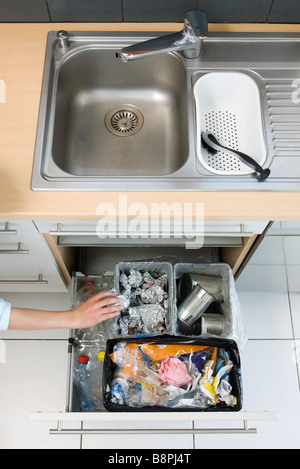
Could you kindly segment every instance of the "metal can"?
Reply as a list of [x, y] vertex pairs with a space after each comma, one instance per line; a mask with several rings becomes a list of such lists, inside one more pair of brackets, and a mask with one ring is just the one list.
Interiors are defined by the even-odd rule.
[[222, 314], [214, 314], [210, 313], [208, 314], [204, 314], [201, 318], [201, 334], [205, 334], [220, 335], [224, 332], [226, 324], [225, 316]]
[[192, 290], [197, 284], [201, 285], [205, 290], [213, 296], [217, 302], [221, 302], [223, 297], [222, 286], [222, 279], [219, 277], [211, 275], [200, 274], [190, 273], [185, 273], [181, 278], [178, 285], [178, 297], [181, 302]]
[[177, 315], [179, 320], [186, 324], [186, 325], [191, 326], [195, 323], [206, 310], [211, 303], [215, 301], [215, 298], [197, 283], [192, 290], [186, 298], [182, 302], [179, 306]]

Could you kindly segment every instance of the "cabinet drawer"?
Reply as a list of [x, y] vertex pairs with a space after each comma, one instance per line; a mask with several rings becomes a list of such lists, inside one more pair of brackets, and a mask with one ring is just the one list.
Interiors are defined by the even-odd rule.
[[22, 233], [33, 233], [37, 232], [37, 229], [34, 223], [30, 220], [0, 220], [0, 240], [7, 238], [12, 235], [16, 235], [21, 236]]
[[43, 236], [32, 221], [2, 221], [0, 223], [0, 291], [5, 292], [10, 292], [14, 291], [23, 292], [38, 292], [67, 291], [66, 282]]
[[0, 292], [67, 292], [67, 287], [61, 274], [56, 268], [39, 268], [28, 266], [30, 267], [19, 267], [17, 270], [13, 267], [8, 267], [5, 269], [0, 269]]
[[[104, 410], [100, 412], [80, 412], [77, 397], [73, 390], [72, 371], [79, 354], [89, 352], [95, 355], [99, 350], [99, 342], [93, 343], [95, 329], [82, 331], [93, 334], [92, 340], [88, 342], [81, 341], [82, 337], [78, 336], [76, 331], [70, 331], [70, 343], [68, 349], [68, 358], [69, 368], [67, 380], [67, 393], [66, 412], [56, 413], [40, 413], [31, 415], [31, 419], [40, 420], [57, 421], [57, 428], [50, 430], [50, 434], [75, 434], [88, 435], [118, 433], [187, 433], [253, 433], [257, 430], [249, 427], [248, 420], [259, 420], [278, 419], [277, 412], [218, 412], [214, 413], [193, 411], [189, 412], [139, 412], [133, 413], [129, 412], [111, 413]], [[198, 251], [190, 251], [183, 248], [176, 248], [170, 247], [170, 252], [167, 248], [150, 247], [136, 248], [121, 247], [117, 248], [82, 248], [77, 269], [81, 271], [73, 276], [73, 300], [76, 300], [76, 293], [84, 284], [86, 280], [97, 279], [104, 274], [113, 274], [116, 263], [122, 261], [153, 259], [157, 260], [161, 256], [167, 260], [172, 252], [174, 262], [218, 262], [218, 251], [211, 248], [203, 248]], [[205, 428], [198, 429], [194, 426], [189, 426], [190, 422], [198, 420], [217, 421], [233, 421], [242, 422], [235, 428]], [[102, 323], [103, 330], [98, 337], [103, 347], [112, 330], [108, 324]], [[166, 424], [164, 429], [162, 423], [155, 431], [151, 426], [150, 421], [174, 422], [178, 428]], [[132, 422], [145, 422], [145, 428], [132, 429]], [[74, 430], [73, 423], [79, 421], [83, 423]], [[101, 362], [99, 361], [99, 369], [101, 374]], [[73, 422], [69, 427], [68, 426], [68, 422]], [[149, 421], [150, 428], [146, 425]]]
[[0, 274], [4, 273], [7, 267], [13, 267], [22, 268], [28, 266], [39, 268], [53, 268], [53, 259], [50, 251], [42, 235], [37, 232], [25, 233], [9, 236], [9, 240], [5, 234], [5, 239], [0, 238]]
[[0, 221], [0, 275], [4, 274], [8, 267], [25, 268], [25, 267], [48, 268], [53, 268], [54, 264], [54, 261], [48, 246], [43, 236], [41, 235], [32, 221], [26, 221], [12, 222]]

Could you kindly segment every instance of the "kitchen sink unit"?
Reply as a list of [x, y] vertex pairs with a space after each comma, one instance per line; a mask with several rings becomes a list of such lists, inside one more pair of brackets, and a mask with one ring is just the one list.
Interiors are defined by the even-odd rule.
[[[49, 32], [48, 38], [31, 186], [33, 190], [75, 190], [79, 191], [100, 190], [154, 191], [165, 190], [240, 190], [278, 191], [299, 190], [299, 165], [300, 149], [299, 138], [300, 106], [295, 94], [299, 78], [298, 55], [299, 39], [296, 34], [262, 33], [212, 33], [204, 40], [200, 57], [188, 58], [180, 51], [167, 52], [124, 62], [120, 55], [125, 46], [139, 45], [152, 38], [154, 33], [68, 32], [63, 40], [56, 32]], [[225, 151], [219, 151], [212, 155], [202, 146], [201, 133], [211, 131], [223, 145], [244, 153], [272, 172], [265, 181], [260, 180], [256, 171]], [[164, 33], [155, 33], [155, 37], [164, 37]]]

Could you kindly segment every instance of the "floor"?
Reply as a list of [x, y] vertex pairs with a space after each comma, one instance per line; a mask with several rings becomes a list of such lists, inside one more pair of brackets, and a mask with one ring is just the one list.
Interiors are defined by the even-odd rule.
[[[138, 448], [161, 449], [229, 449], [233, 448], [300, 449], [300, 382], [299, 378], [300, 348], [300, 223], [276, 223], [257, 251], [236, 283], [247, 340], [241, 351], [242, 370], [244, 393], [243, 411], [278, 411], [278, 420], [264, 421], [251, 421], [249, 426], [257, 428], [257, 434], [250, 434], [153, 435], [94, 436], [62, 435], [49, 435], [49, 428], [55, 427], [55, 422], [38, 422], [29, 420], [30, 413], [41, 411], [47, 412], [64, 411], [67, 361], [66, 356], [67, 344], [65, 331], [53, 331], [30, 333], [16, 333], [8, 332], [0, 334], [0, 374], [1, 378], [0, 397], [0, 449], [17, 448], [81, 448], [134, 449]], [[17, 305], [32, 305], [32, 296], [16, 295], [1, 295]], [[228, 426], [234, 424], [224, 422], [186, 422], [186, 428]], [[34, 297], [36, 307], [53, 305], [53, 297], [46, 294]], [[57, 309], [68, 306], [68, 298], [62, 294], [55, 297]], [[153, 428], [183, 425], [179, 422], [154, 422], [149, 426]], [[140, 422], [140, 429], [148, 423]]]

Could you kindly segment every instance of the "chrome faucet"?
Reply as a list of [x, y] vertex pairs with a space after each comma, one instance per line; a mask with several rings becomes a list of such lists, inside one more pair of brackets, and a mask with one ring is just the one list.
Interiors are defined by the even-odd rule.
[[145, 41], [122, 49], [121, 52], [121, 57], [124, 62], [135, 59], [173, 51], [183, 51], [183, 55], [187, 58], [193, 59], [199, 57], [202, 49], [203, 38], [206, 38], [208, 34], [207, 17], [204, 11], [197, 9], [193, 9], [186, 12], [186, 16], [184, 22], [184, 26], [182, 31], [166, 35]]
[[57, 32], [58, 44], [59, 47], [65, 51], [68, 47], [68, 39], [69, 35], [67, 31], [63, 30], [61, 30]]

